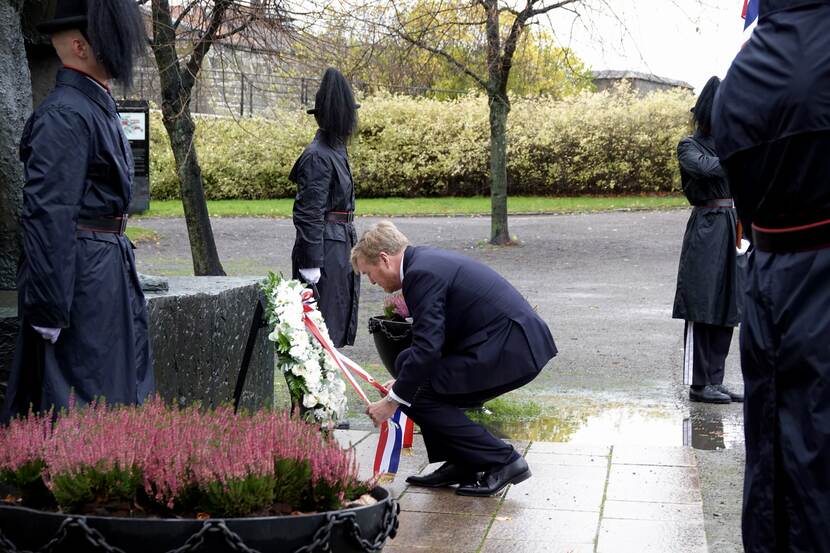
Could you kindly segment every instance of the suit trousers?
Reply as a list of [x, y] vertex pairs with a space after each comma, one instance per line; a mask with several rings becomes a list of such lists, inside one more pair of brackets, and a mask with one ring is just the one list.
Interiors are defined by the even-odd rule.
[[469, 394], [441, 394], [435, 391], [428, 381], [418, 389], [410, 407], [402, 406], [403, 411], [420, 427], [427, 450], [430, 463], [446, 461], [475, 470], [484, 470], [505, 464], [513, 460], [515, 453], [514, 447], [498, 438], [481, 425], [469, 419], [465, 413], [465, 409], [480, 407], [484, 402], [522, 386], [534, 378], [534, 374], [499, 387]]

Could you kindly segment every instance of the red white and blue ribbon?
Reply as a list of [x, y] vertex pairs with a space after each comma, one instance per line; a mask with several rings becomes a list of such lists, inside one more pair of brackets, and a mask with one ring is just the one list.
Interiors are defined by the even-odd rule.
[[760, 0], [744, 0], [744, 3], [741, 16], [744, 20], [744, 41], [748, 41], [754, 29], [757, 25], [759, 13], [759, 6]]
[[[399, 407], [394, 415], [381, 425], [379, 438], [373, 470], [375, 475], [386, 473], [395, 474], [398, 469], [402, 448], [412, 448], [414, 429], [413, 423]], [[343, 377], [352, 387], [363, 401], [367, 404], [372, 403], [355, 378], [355, 373], [386, 397], [388, 390], [376, 380], [364, 369], [337, 350], [326, 335], [325, 336], [307, 314], [316, 311], [315, 302], [312, 290], [304, 289], [301, 294], [304, 314], [304, 324], [309, 331], [318, 341], [340, 370]]]

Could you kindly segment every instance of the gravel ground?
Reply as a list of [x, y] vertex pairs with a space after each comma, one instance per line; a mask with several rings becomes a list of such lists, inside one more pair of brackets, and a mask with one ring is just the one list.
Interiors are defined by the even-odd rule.
[[[427, 244], [463, 252], [497, 269], [527, 297], [550, 326], [560, 353], [524, 392], [572, 406], [590, 405], [593, 413], [605, 405], [628, 406], [640, 412], [655, 408], [691, 427], [691, 438], [683, 442], [697, 447], [710, 551], [724, 552], [740, 551], [740, 514], [743, 461], [742, 412], [739, 405], [717, 406], [689, 405], [681, 373], [683, 322], [671, 319], [678, 257], [688, 211], [682, 209], [662, 212], [642, 211], [556, 216], [515, 216], [510, 219], [510, 232], [520, 240], [519, 246], [496, 248], [485, 244], [489, 233], [489, 218], [401, 218], [394, 221], [414, 244]], [[290, 275], [290, 254], [295, 230], [290, 220], [243, 218], [213, 218], [213, 227], [220, 256], [229, 275], [262, 275], [270, 270]], [[141, 219], [132, 224], [158, 231], [160, 243], [141, 243], [136, 251], [140, 271], [152, 274], [192, 274], [189, 247], [183, 219]], [[355, 346], [345, 352], [360, 363], [377, 364], [374, 345], [365, 325], [361, 325]], [[359, 321], [380, 312], [384, 293], [363, 279]], [[726, 384], [740, 390], [741, 384], [736, 331], [726, 371]], [[364, 218], [357, 222], [358, 232], [378, 219]], [[684, 434], [678, 421], [676, 437]]]

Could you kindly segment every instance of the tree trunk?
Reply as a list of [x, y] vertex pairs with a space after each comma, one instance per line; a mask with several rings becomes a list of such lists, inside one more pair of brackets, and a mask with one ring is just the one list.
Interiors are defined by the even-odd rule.
[[180, 192], [184, 210], [195, 276], [223, 276], [225, 273], [218, 256], [203, 189], [201, 173], [194, 141], [195, 126], [188, 110], [168, 116], [168, 110], [164, 109], [163, 121], [170, 139], [180, 185]]
[[19, 219], [22, 203], [23, 174], [21, 164], [18, 158], [18, 146], [25, 122], [32, 109], [31, 85], [20, 21], [20, 13], [8, 2], [1, 2], [0, 7], [0, 36], [4, 37], [4, 45], [0, 49], [0, 97], [0, 147], [0, 289], [15, 289], [17, 265], [20, 256]]
[[510, 108], [505, 98], [492, 94], [489, 98], [490, 150], [490, 178], [491, 200], [491, 233], [490, 244], [503, 245], [511, 242], [508, 226], [507, 197], [507, 137], [506, 130], [508, 113]]
[[[193, 260], [194, 274], [198, 276], [225, 275], [216, 248], [205, 199], [200, 168], [194, 140], [195, 126], [190, 113], [190, 97], [198, 73], [199, 63], [185, 71], [180, 65], [176, 50], [176, 37], [168, 0], [152, 0], [153, 36], [152, 48], [159, 72], [161, 91], [163, 121], [169, 137], [174, 156]], [[203, 56], [209, 46], [209, 41], [199, 50]]]

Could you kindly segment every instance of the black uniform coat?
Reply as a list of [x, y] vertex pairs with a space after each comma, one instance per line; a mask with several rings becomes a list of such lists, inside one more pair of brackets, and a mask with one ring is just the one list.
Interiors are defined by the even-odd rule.
[[[124, 235], [75, 230], [78, 219], [114, 216], [126, 213], [131, 195], [133, 167], [132, 155], [111, 95], [96, 82], [76, 71], [64, 68], [58, 72], [56, 86], [26, 123], [19, 150], [26, 178], [21, 222], [24, 248], [18, 274], [19, 314], [22, 322], [1, 420], [27, 411], [31, 402], [36, 409], [64, 408], [72, 388], [80, 405], [102, 395], [110, 403], [132, 404], [142, 401], [155, 387], [148, 336], [146, 303], [136, 273], [132, 245]], [[62, 328], [58, 341], [52, 346], [32, 329], [31, 325]]]
[[[830, 308], [830, 248], [788, 253], [753, 252], [748, 261], [747, 288], [741, 327], [741, 362], [745, 385], [746, 472], [744, 481], [743, 538], [746, 552], [830, 552], [830, 477]], [[715, 140], [734, 193], [738, 213], [747, 229], [752, 222], [768, 228], [792, 227], [830, 218], [830, 16], [830, 1], [767, 0], [761, 3], [759, 23], [750, 40], [737, 57], [720, 87], [713, 114]]]
[[353, 344], [356, 335], [360, 282], [360, 274], [353, 271], [350, 260], [351, 249], [357, 240], [353, 223], [325, 221], [328, 212], [353, 212], [355, 205], [355, 193], [345, 145], [341, 143], [333, 147], [326, 143], [319, 130], [314, 139], [295, 163], [289, 176], [290, 180], [299, 185], [293, 208], [293, 221], [297, 232], [292, 255], [292, 268], [293, 278], [300, 279], [299, 269], [321, 267], [321, 276], [317, 286], [319, 294], [318, 306], [324, 319], [333, 343], [337, 347]]
[[485, 265], [460, 254], [429, 247], [407, 247], [404, 254], [403, 295], [413, 318], [413, 345], [398, 357], [398, 378], [393, 388], [396, 395], [407, 402], [412, 402], [418, 388], [429, 380], [432, 389], [441, 394], [466, 394], [498, 388], [517, 381], [534, 377], [557, 352], [549, 328], [519, 292], [500, 275]]
[[697, 134], [681, 141], [678, 146], [678, 156], [683, 190], [691, 205], [695, 206], [687, 223], [680, 257], [673, 314], [674, 318], [720, 326], [736, 326], [738, 322], [737, 296], [738, 282], [736, 263], [736, 217], [734, 208], [708, 207], [717, 198], [731, 198], [729, 185], [714, 149], [713, 138]]

